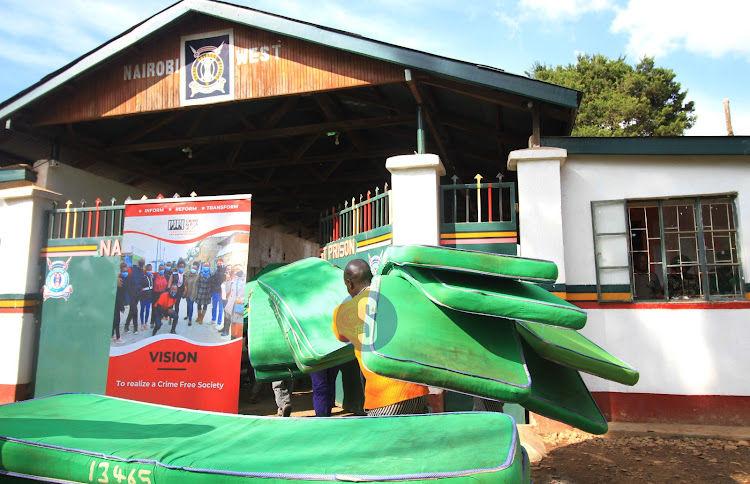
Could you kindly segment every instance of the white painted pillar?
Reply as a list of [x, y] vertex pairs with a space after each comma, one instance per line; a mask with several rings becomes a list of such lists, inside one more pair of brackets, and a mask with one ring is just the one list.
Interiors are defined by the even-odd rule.
[[393, 235], [393, 244], [402, 245], [439, 245], [440, 230], [439, 211], [439, 177], [445, 175], [445, 170], [438, 156], [433, 154], [395, 155], [387, 159], [386, 166], [392, 176], [391, 206]]
[[[439, 179], [446, 174], [443, 164], [436, 154], [414, 154], [390, 157], [386, 161], [386, 168], [390, 171], [392, 185], [391, 202], [393, 245], [439, 245], [440, 234]], [[434, 412], [444, 412], [444, 390], [434, 387], [429, 387], [430, 393], [428, 401]]]
[[0, 278], [0, 340], [2, 344], [0, 352], [0, 403], [7, 403], [29, 397], [34, 364], [34, 343], [38, 327], [35, 320], [40, 288], [41, 252], [43, 232], [47, 222], [44, 211], [50, 208], [53, 200], [60, 200], [60, 195], [37, 187], [25, 181], [0, 182], [0, 265], [3, 269], [4, 277]]
[[556, 148], [535, 147], [511, 152], [508, 158], [508, 169], [518, 171], [518, 192], [520, 239], [520, 256], [550, 260], [557, 264], [559, 273], [557, 284], [564, 285], [566, 281], [562, 217], [561, 169], [567, 157], [567, 150]]

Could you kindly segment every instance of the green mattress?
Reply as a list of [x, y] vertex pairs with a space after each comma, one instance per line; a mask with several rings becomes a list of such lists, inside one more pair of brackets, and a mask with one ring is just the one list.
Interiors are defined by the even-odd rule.
[[456, 311], [438, 307], [407, 281], [397, 276], [383, 275], [374, 278], [370, 287], [362, 352], [362, 364], [374, 373], [394, 379], [426, 384], [496, 400], [519, 403], [527, 399], [530, 393], [531, 380], [523, 360], [519, 338], [512, 321]]
[[530, 322], [516, 322], [518, 332], [534, 351], [541, 356], [554, 362], [610, 380], [627, 385], [635, 385], [640, 377], [638, 371], [607, 352], [589, 340], [584, 336], [573, 330]]
[[249, 309], [250, 313], [248, 320], [248, 348], [250, 361], [254, 369], [267, 372], [274, 371], [289, 372], [298, 370], [294, 357], [287, 344], [274, 312], [273, 304], [265, 292], [261, 289], [256, 281], [252, 281], [246, 284], [250, 289]]
[[529, 483], [528, 461], [520, 446], [513, 418], [499, 413], [465, 413], [378, 417], [357, 417], [328, 419], [251, 417], [195, 411], [87, 394], [64, 394], [0, 406], [1, 474], [50, 482], [187, 484], [256, 482], [265, 484], [343, 481], [356, 482], [398, 482], [423, 483], [439, 481], [462, 483]]
[[254, 372], [256, 380], [264, 383], [278, 381], [289, 380], [305, 376], [305, 373], [300, 370], [296, 367], [287, 369], [281, 368], [277, 368], [265, 370], [254, 369]]
[[416, 266], [393, 267], [389, 273], [406, 279], [421, 290], [433, 303], [456, 310], [525, 321], [529, 321], [579, 329], [585, 326], [587, 317], [586, 312], [542, 288], [531, 283], [502, 278], [485, 277], [477, 274], [453, 271], [428, 269]]
[[[249, 282], [255, 282], [258, 278], [264, 274], [274, 270], [288, 264], [286, 263], [273, 263], [275, 264], [270, 264], [261, 269]], [[256, 288], [246, 283], [246, 296], [245, 300], [249, 301], [250, 297], [250, 293]], [[245, 322], [247, 322], [249, 315], [248, 307], [246, 304], [245, 308], [244, 315]]]
[[415, 266], [436, 269], [451, 270], [489, 276], [497, 276], [542, 283], [554, 283], [558, 275], [558, 270], [556, 264], [549, 261], [444, 247], [428, 246], [398, 246], [390, 245], [384, 253], [378, 268], [378, 274], [386, 274], [395, 266]]
[[530, 411], [546, 417], [554, 419], [590, 433], [599, 435], [607, 433], [608, 425], [605, 418], [576, 370], [554, 363], [539, 356], [524, 343], [523, 346], [525, 359], [532, 379], [531, 395], [522, 405]]
[[306, 373], [317, 371], [354, 359], [353, 346], [348, 343], [343, 343], [336, 339], [331, 329], [334, 309], [348, 297], [344, 283], [342, 270], [319, 258], [307, 258], [279, 268], [260, 277], [257, 281], [275, 305], [275, 315], [298, 368]]

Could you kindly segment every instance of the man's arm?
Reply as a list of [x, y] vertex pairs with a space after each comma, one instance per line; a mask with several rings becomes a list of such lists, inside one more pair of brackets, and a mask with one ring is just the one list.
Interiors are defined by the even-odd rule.
[[339, 333], [338, 328], [337, 321], [337, 317], [339, 309], [341, 306], [340, 305], [335, 308], [333, 316], [332, 326], [332, 330], [336, 338], [340, 341], [344, 342], [348, 342], [349, 340], [344, 337]]

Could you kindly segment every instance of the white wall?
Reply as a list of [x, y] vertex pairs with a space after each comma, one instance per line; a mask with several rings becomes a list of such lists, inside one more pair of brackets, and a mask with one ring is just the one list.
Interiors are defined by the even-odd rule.
[[750, 379], [747, 374], [750, 367], [750, 309], [675, 309], [604, 309], [588, 311], [588, 323], [581, 333], [640, 372], [640, 380], [633, 388], [584, 374], [584, 380], [591, 391], [629, 392], [683, 395], [731, 395], [750, 396]]
[[[115, 205], [122, 205], [128, 196], [135, 200], [140, 199], [144, 194], [149, 198], [154, 198], [159, 194], [144, 191], [135, 187], [114, 181], [58, 162], [54, 167], [49, 160], [39, 160], [34, 164], [34, 168], [37, 173], [37, 180], [36, 185], [61, 194], [63, 198], [60, 208], [64, 208], [64, 202], [71, 199], [73, 207], [79, 207], [82, 199], [86, 200], [88, 206], [94, 206], [96, 198], [102, 198], [102, 206], [110, 206], [112, 196], [117, 200]], [[171, 197], [173, 193], [163, 193], [165, 198]]]
[[250, 244], [248, 266], [248, 276], [252, 277], [261, 269], [270, 263], [289, 263], [306, 258], [319, 256], [319, 244], [274, 230], [255, 226], [251, 223]]
[[[750, 364], [750, 309], [637, 309], [593, 309], [588, 311], [588, 323], [581, 332], [608, 351], [637, 368], [642, 376], [634, 388], [588, 376], [584, 378], [592, 391], [630, 392], [687, 395], [750, 395], [750, 378], [746, 375]], [[638, 199], [737, 193], [738, 226], [745, 278], [750, 274], [750, 165], [747, 157], [711, 156], [631, 156], [569, 155], [561, 174], [565, 255], [568, 285], [592, 285], [596, 282], [590, 201], [595, 200]]]
[[596, 284], [593, 238], [590, 203], [593, 200], [636, 199], [649, 199], [669, 197], [737, 193], [738, 216], [744, 275], [750, 274], [750, 157], [726, 156], [633, 156], [569, 155], [561, 174], [564, 237], [567, 283], [573, 285]]

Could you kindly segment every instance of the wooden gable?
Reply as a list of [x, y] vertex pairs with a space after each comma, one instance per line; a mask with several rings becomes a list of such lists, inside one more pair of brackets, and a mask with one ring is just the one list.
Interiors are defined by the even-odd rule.
[[32, 116], [36, 125], [59, 124], [117, 116], [168, 110], [181, 108], [179, 68], [181, 53], [181, 38], [219, 31], [232, 31], [234, 43], [231, 54], [234, 65], [234, 100], [238, 101], [398, 82], [404, 79], [403, 67], [378, 60], [200, 14], [191, 13], [98, 68], [83, 75], [67, 85], [65, 95], [53, 95], [49, 102], [37, 104], [36, 116]]

